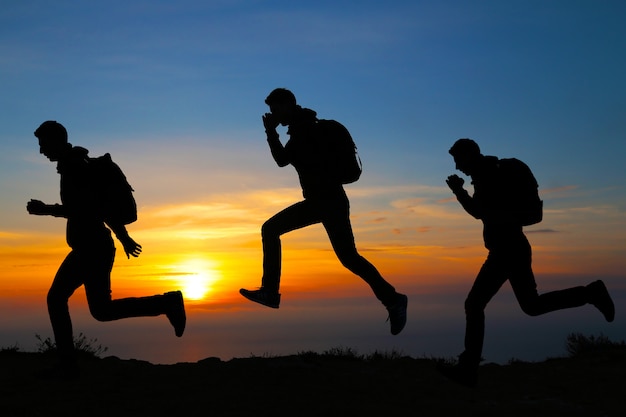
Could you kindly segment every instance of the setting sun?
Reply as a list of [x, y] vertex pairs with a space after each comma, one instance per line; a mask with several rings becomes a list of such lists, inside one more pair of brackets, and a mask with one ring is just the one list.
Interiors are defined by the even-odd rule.
[[175, 265], [173, 268], [179, 274], [178, 281], [179, 285], [183, 292], [186, 299], [193, 300], [202, 300], [211, 292], [213, 285], [220, 279], [220, 272], [215, 268], [216, 264], [213, 261], [201, 258], [192, 258]]

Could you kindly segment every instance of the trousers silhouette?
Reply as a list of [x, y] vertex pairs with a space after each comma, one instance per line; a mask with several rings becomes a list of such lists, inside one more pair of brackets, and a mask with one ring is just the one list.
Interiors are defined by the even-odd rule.
[[281, 272], [281, 245], [280, 236], [291, 231], [319, 223], [325, 228], [333, 248], [340, 262], [349, 270], [363, 279], [372, 289], [376, 297], [385, 304], [394, 298], [396, 293], [394, 287], [386, 281], [372, 264], [359, 254], [357, 250], [349, 217], [349, 201], [345, 195], [331, 199], [306, 199], [283, 210], [266, 221], [262, 227], [263, 259], [263, 269], [262, 286], [270, 291], [278, 292]]
[[74, 350], [72, 326], [68, 305], [68, 301], [76, 289], [84, 285], [87, 300], [90, 312], [97, 321], [111, 321], [129, 317], [150, 316], [156, 316], [165, 313], [167, 308], [167, 303], [164, 295], [134, 298], [127, 298], [112, 300], [110, 276], [115, 254], [115, 249], [112, 239], [108, 242], [103, 242], [95, 247], [74, 249], [68, 254], [58, 270], [48, 293], [47, 300], [48, 310], [58, 351], [61, 356], [71, 356]]
[[588, 291], [584, 286], [580, 286], [546, 293], [539, 295], [531, 266], [532, 260], [531, 247], [521, 230], [516, 236], [508, 242], [490, 250], [487, 258], [479, 272], [465, 302], [466, 322], [465, 345], [464, 359], [472, 363], [478, 363], [481, 357], [483, 345], [485, 322], [484, 310], [491, 299], [499, 290], [505, 281], [509, 280], [515, 296], [523, 312], [531, 316], [537, 316], [550, 312], [585, 305], [588, 301]]

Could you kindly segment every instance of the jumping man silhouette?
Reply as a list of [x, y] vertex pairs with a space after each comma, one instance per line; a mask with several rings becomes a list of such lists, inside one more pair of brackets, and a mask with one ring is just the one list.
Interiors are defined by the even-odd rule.
[[615, 312], [612, 300], [603, 282], [596, 281], [588, 285], [539, 294], [531, 266], [531, 247], [523, 232], [523, 223], [521, 219], [518, 194], [523, 191], [515, 186], [516, 178], [506, 174], [505, 164], [510, 161], [482, 155], [478, 145], [472, 139], [457, 140], [448, 153], [453, 156], [457, 169], [471, 177], [474, 190], [473, 197], [463, 188], [464, 180], [456, 175], [448, 176], [447, 183], [464, 209], [472, 216], [482, 221], [484, 242], [488, 252], [487, 258], [479, 272], [465, 302], [466, 323], [465, 350], [459, 357], [459, 363], [453, 367], [441, 366], [440, 371], [454, 381], [467, 386], [474, 386], [477, 382], [477, 375], [483, 347], [485, 321], [484, 308], [508, 279], [522, 311], [531, 316], [536, 316], [557, 310], [582, 306], [589, 303], [598, 308], [608, 322], [613, 321]]
[[47, 215], [67, 219], [66, 238], [71, 250], [57, 272], [47, 296], [48, 309], [60, 362], [51, 376], [65, 378], [75, 377], [77, 372], [72, 326], [68, 305], [68, 300], [76, 289], [84, 285], [90, 312], [97, 321], [110, 321], [130, 317], [166, 315], [174, 328], [176, 336], [182, 336], [186, 322], [182, 293], [178, 291], [148, 297], [112, 299], [110, 277], [115, 255], [115, 249], [110, 230], [114, 232], [121, 243], [127, 256], [138, 257], [142, 248], [130, 237], [124, 224], [108, 217], [103, 211], [104, 204], [101, 200], [103, 190], [98, 189], [91, 160], [86, 149], [69, 144], [66, 128], [54, 121], [46, 121], [34, 132], [39, 141], [40, 152], [57, 165], [57, 170], [61, 178], [60, 192], [61, 204], [46, 204], [38, 200], [31, 200], [27, 205], [28, 213], [35, 215]]
[[[303, 192], [304, 200], [284, 209], [265, 222], [262, 227], [263, 263], [263, 273], [261, 287], [256, 290], [241, 289], [240, 294], [253, 301], [274, 308], [279, 308], [280, 300], [279, 285], [281, 273], [281, 246], [280, 235], [318, 223], [322, 224], [328, 235], [334, 251], [342, 264], [369, 284], [375, 295], [388, 310], [391, 332], [395, 336], [404, 328], [406, 321], [407, 297], [399, 293], [385, 280], [374, 266], [357, 252], [349, 216], [349, 201], [337, 172], [341, 168], [335, 166], [336, 156], [331, 137], [322, 133], [315, 111], [299, 106], [293, 93], [287, 89], [279, 88], [272, 91], [265, 101], [271, 111], [262, 117], [272, 156], [280, 168], [290, 164], [296, 169]], [[280, 124], [288, 127], [289, 140], [283, 145], [275, 128]], [[344, 134], [348, 134], [344, 127], [339, 125]]]

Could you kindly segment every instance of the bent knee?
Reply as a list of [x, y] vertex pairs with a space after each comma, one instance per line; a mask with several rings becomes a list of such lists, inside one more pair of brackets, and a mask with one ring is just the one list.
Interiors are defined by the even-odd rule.
[[526, 314], [533, 317], [536, 316], [543, 314], [543, 312], [538, 306], [536, 303], [530, 303], [526, 304], [520, 304], [521, 310]]
[[464, 307], [466, 315], [484, 315], [485, 304], [474, 299], [470, 297], [469, 297], [465, 300]]
[[69, 297], [65, 297], [56, 292], [52, 291], [49, 291], [47, 295], [46, 301], [48, 306], [54, 306], [63, 305], [67, 304]]
[[273, 237], [277, 237], [279, 234], [274, 224], [270, 219], [263, 224], [261, 228], [261, 234], [262, 238]]
[[107, 306], [89, 306], [89, 310], [93, 318], [98, 321], [103, 322], [109, 321], [113, 320], [111, 315], [110, 310]]
[[355, 250], [353, 251], [346, 251], [337, 253], [337, 257], [341, 264], [346, 268], [350, 270], [358, 269], [364, 265], [370, 264]]

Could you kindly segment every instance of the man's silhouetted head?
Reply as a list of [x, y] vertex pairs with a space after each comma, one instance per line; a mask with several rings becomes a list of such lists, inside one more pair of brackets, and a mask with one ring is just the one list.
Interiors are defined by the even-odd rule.
[[276, 104], [281, 105], [286, 105], [293, 106], [297, 105], [295, 96], [290, 90], [283, 88], [276, 88], [269, 94], [265, 101], [265, 102], [269, 107]]
[[470, 176], [475, 172], [476, 168], [482, 157], [480, 149], [476, 142], [467, 138], [461, 138], [456, 141], [449, 151], [449, 153], [453, 156], [456, 166], [456, 168], [465, 174]]
[[35, 136], [40, 139], [51, 140], [67, 143], [68, 139], [67, 131], [63, 125], [55, 121], [45, 121], [40, 125], [34, 133]]
[[463, 155], [480, 155], [481, 151], [477, 143], [471, 139], [466, 138], [458, 139], [450, 149], [449, 152], [452, 156]]
[[283, 88], [275, 88], [268, 96], [264, 102], [269, 106], [272, 116], [275, 117], [277, 122], [284, 126], [290, 124], [298, 108], [295, 96], [290, 90]]
[[68, 136], [67, 131], [63, 125], [55, 121], [46, 121], [40, 125], [34, 133], [35, 136], [39, 139], [40, 153], [44, 155], [51, 161], [56, 161], [72, 147], [68, 142]]

